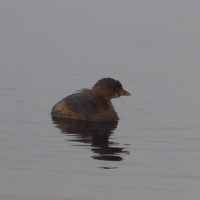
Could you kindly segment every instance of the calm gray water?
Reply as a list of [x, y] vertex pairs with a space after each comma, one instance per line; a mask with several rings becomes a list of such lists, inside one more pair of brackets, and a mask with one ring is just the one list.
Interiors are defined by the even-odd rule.
[[[200, 195], [200, 91], [200, 25], [200, 1], [175, 0], [171, 1], [113, 1], [55, 1], [51, 0], [44, 1], [1, 0], [0, 5], [0, 101], [0, 175], [0, 200], [73, 200], [128, 199], [145, 200], [198, 200]], [[92, 87], [95, 82], [102, 77], [110, 77], [120, 80], [126, 90], [130, 92], [133, 96], [114, 99], [113, 103], [121, 119], [118, 124], [91, 128], [88, 124], [73, 124], [53, 123], [50, 117], [51, 107], [62, 98], [84, 87]]]

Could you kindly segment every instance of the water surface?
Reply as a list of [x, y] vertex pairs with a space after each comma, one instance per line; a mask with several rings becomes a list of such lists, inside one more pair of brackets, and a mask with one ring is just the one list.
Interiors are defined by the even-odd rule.
[[[174, 199], [178, 200], [199, 199], [200, 193], [200, 158], [200, 127], [199, 123], [200, 113], [199, 107], [200, 97], [200, 71], [199, 64], [200, 44], [199, 40], [200, 30], [199, 22], [200, 18], [200, 2], [196, 1], [107, 1], [14, 1], [0, 1], [0, 40], [1, 44], [0, 53], [0, 91], [1, 95], [0, 114], [0, 171], [1, 175], [0, 198], [7, 200], [56, 200], [79, 200], [122, 199], [153, 200], [157, 199], [162, 200]], [[102, 77], [110, 77], [120, 80], [126, 90], [130, 92], [133, 96], [113, 100], [114, 105], [120, 117], [120, 121], [116, 124], [99, 126], [86, 124], [56, 123], [50, 117], [51, 108], [57, 101], [83, 87], [92, 87], [95, 82]]]

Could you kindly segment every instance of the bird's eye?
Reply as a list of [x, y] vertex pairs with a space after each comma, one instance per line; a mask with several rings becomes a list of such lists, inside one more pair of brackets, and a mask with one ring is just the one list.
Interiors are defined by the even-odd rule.
[[118, 88], [116, 87], [114, 87], [114, 91], [118, 91]]

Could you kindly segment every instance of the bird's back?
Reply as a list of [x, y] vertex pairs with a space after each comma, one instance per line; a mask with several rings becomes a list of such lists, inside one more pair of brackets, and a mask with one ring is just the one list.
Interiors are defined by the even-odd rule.
[[92, 120], [91, 117], [93, 116], [94, 112], [94, 106], [91, 94], [91, 90], [87, 89], [82, 89], [84, 90], [78, 91], [78, 92], [68, 96], [67, 97], [63, 99], [54, 106], [51, 114], [56, 117], [69, 118], [73, 119], [88, 120]]

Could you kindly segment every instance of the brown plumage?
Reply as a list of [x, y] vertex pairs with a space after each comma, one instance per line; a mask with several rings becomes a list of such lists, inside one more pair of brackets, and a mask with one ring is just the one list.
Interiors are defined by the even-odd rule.
[[120, 82], [111, 78], [103, 78], [96, 83], [91, 90], [89, 89], [83, 89], [73, 94], [68, 96], [60, 101], [56, 104], [54, 106], [51, 113], [52, 117], [57, 118], [64, 118], [81, 120], [92, 121], [117, 121], [119, 118], [111, 102], [111, 99], [122, 96], [130, 96], [130, 93], [124, 90]]

